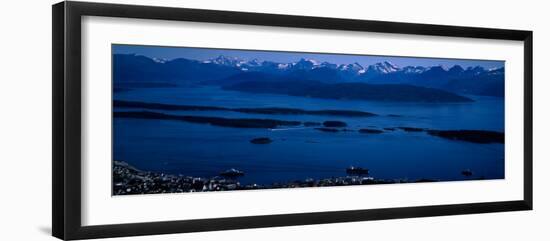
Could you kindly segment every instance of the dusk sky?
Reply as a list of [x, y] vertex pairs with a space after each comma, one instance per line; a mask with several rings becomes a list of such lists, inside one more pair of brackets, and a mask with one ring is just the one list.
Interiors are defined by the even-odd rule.
[[112, 45], [113, 54], [134, 54], [147, 56], [153, 58], [158, 58], [170, 60], [177, 58], [184, 58], [198, 60], [205, 60], [215, 58], [221, 55], [232, 57], [237, 57], [241, 59], [248, 60], [257, 59], [261, 61], [270, 61], [282, 63], [296, 62], [302, 58], [313, 59], [322, 62], [326, 61], [331, 63], [340, 64], [348, 64], [356, 62], [364, 66], [366, 66], [380, 62], [388, 61], [400, 67], [409, 66], [423, 66], [427, 67], [441, 65], [448, 68], [456, 65], [460, 65], [465, 68], [472, 66], [481, 66], [487, 69], [503, 67], [505, 61], [485, 60], [475, 60], [453, 59], [433, 58], [401, 57], [358, 55], [334, 54], [315, 54], [295, 52], [264, 51], [248, 50], [213, 49], [201, 48], [173, 47], [148, 46], [133, 45]]

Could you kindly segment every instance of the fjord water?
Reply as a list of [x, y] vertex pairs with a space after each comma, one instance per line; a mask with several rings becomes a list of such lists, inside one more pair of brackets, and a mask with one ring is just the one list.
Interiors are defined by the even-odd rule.
[[[157, 103], [235, 108], [276, 107], [298, 108], [308, 110], [357, 110], [375, 113], [380, 116], [368, 117], [345, 117], [302, 115], [273, 115], [253, 114], [225, 111], [153, 111], [182, 115], [212, 116], [234, 118], [260, 118], [322, 122], [328, 120], [346, 121], [350, 130], [336, 133], [323, 132], [307, 127], [296, 127], [273, 129], [231, 128], [179, 121], [113, 118], [113, 159], [125, 161], [138, 168], [147, 171], [155, 171], [199, 177], [212, 177], [229, 168], [245, 171], [245, 176], [239, 179], [244, 184], [271, 184], [277, 182], [345, 176], [347, 167], [356, 166], [370, 169], [370, 175], [379, 179], [401, 179], [412, 181], [419, 179], [433, 179], [445, 181], [476, 178], [495, 179], [504, 178], [504, 144], [481, 144], [445, 139], [429, 135], [424, 132], [387, 131], [381, 134], [363, 134], [356, 131], [361, 128], [381, 129], [388, 127], [414, 127], [444, 130], [488, 130], [504, 132], [504, 99], [495, 97], [467, 96], [476, 102], [458, 103], [415, 103], [320, 99], [270, 94], [255, 94], [224, 90], [211, 86], [186, 87], [152, 88], [136, 89], [114, 93], [114, 99]], [[251, 144], [250, 139], [269, 136], [274, 142], [268, 144]], [[461, 170], [470, 169], [475, 174], [471, 177], [461, 176]], [[117, 107], [114, 111], [126, 110]]]

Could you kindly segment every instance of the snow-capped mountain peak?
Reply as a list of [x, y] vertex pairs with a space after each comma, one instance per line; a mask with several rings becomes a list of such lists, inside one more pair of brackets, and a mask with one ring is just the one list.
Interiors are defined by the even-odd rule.
[[459, 65], [455, 65], [448, 70], [449, 71], [452, 73], [460, 73], [464, 71], [464, 69]]
[[387, 61], [383, 61], [385, 62], [381, 62], [371, 65], [367, 68], [367, 72], [371, 72], [379, 74], [386, 74], [399, 71], [400, 70], [399, 67]]
[[384, 61], [383, 64], [385, 66], [390, 69], [391, 69], [395, 70], [393, 72], [397, 71], [399, 68], [398, 66], [388, 61]]
[[357, 74], [364, 73], [365, 71], [364, 67], [358, 63], [356, 61], [355, 63], [349, 64], [343, 64], [339, 66], [338, 67], [339, 70], [344, 71], [352, 72]]
[[246, 62], [245, 61], [236, 57], [229, 57], [222, 55], [220, 55], [216, 58], [208, 60], [210, 64], [211, 63], [228, 66], [237, 67], [238, 67]]
[[335, 69], [339, 67], [339, 65], [333, 63], [327, 62], [326, 61], [321, 63], [316, 67], [323, 68], [323, 67], [326, 68]]
[[277, 63], [277, 68], [280, 69], [285, 69], [289, 68], [290, 64], [286, 63], [279, 63], [278, 65]]
[[291, 64], [293, 68], [303, 70], [308, 70], [313, 68], [314, 67], [319, 65], [318, 61], [311, 59], [307, 59], [303, 58], [296, 62], [295, 62]]
[[[459, 64], [447, 67], [442, 65], [428, 66], [408, 66], [400, 67], [388, 61], [383, 61], [364, 66], [357, 62], [346, 64], [337, 64], [326, 61], [320, 62], [314, 59], [302, 58], [295, 62], [282, 62], [264, 61], [256, 59], [251, 59], [245, 60], [235, 57], [220, 55], [221, 56], [201, 62], [233, 67], [245, 72], [263, 72], [273, 74], [294, 74], [305, 78], [320, 79], [324, 78], [333, 80], [338, 79], [342, 81], [376, 81], [380, 82], [403, 81], [422, 79], [468, 78], [481, 75], [487, 74], [496, 76], [501, 75], [505, 71], [502, 67], [498, 69], [486, 69], [480, 66], [463, 67]], [[159, 59], [152, 59], [157, 62], [162, 63], [167, 60]]]
[[164, 63], [168, 61], [167, 59], [161, 58], [153, 58], [151, 59], [157, 63]]
[[434, 72], [434, 71], [441, 72], [447, 72], [448, 70], [445, 66], [441, 65], [435, 65], [437, 66], [432, 66], [428, 68], [428, 70]]
[[425, 67], [421, 66], [407, 66], [403, 68], [402, 71], [407, 74], [419, 74], [425, 72], [427, 69]]
[[306, 62], [312, 64], [310, 65], [314, 65], [314, 66], [319, 64], [318, 61], [317, 61], [313, 59], [302, 58], [299, 62]]
[[469, 73], [474, 75], [478, 75], [487, 71], [483, 67], [479, 66], [474, 66], [476, 67], [469, 66], [471, 67], [468, 67], [465, 71]]
[[251, 61], [246, 62], [247, 65], [256, 67], [257, 66], [261, 66], [263, 61], [261, 61], [255, 58], [256, 59], [249, 60]]

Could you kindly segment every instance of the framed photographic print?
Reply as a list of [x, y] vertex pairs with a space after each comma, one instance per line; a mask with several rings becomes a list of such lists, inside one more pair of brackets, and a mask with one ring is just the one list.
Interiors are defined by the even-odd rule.
[[532, 210], [532, 31], [527, 31], [329, 18], [65, 1], [53, 6], [53, 235], [63, 240], [251, 228], [524, 210]]

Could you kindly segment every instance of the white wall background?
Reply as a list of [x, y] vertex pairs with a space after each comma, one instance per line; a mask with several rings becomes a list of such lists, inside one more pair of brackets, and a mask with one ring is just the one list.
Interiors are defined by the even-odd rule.
[[[259, 240], [337, 240], [346, 238], [386, 240], [549, 240], [550, 198], [547, 175], [550, 170], [550, 155], [548, 151], [546, 135], [550, 133], [550, 115], [545, 105], [550, 99], [547, 93], [550, 89], [547, 58], [550, 53], [550, 27], [548, 13], [550, 6], [543, 1], [481, 1], [469, 0], [455, 1], [419, 0], [413, 1], [401, 0], [379, 1], [352, 0], [324, 1], [268, 0], [262, 1], [228, 0], [110, 0], [110, 2], [177, 6], [195, 8], [305, 15], [456, 25], [534, 30], [534, 97], [535, 101], [534, 134], [534, 211], [393, 220], [244, 230], [122, 238], [112, 240]], [[5, 2], [0, 9], [0, 84], [0, 163], [0, 240], [56, 240], [50, 236], [51, 224], [51, 6], [55, 1], [34, 0]]]

